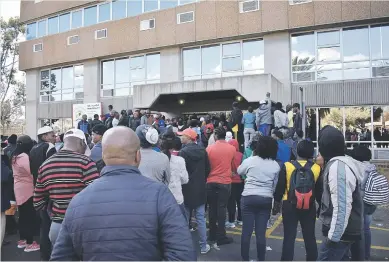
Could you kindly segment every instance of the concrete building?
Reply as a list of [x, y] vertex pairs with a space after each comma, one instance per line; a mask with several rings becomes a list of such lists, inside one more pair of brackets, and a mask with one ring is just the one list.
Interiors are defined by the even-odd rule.
[[[282, 101], [284, 105], [294, 102], [299, 102], [302, 89], [304, 103], [309, 109], [311, 137], [315, 141], [321, 125], [328, 124], [336, 125], [348, 136], [349, 130], [356, 129], [361, 133], [368, 129], [372, 132], [376, 128], [384, 129], [385, 125], [373, 125], [389, 119], [389, 1], [255, 0], [241, 1], [145, 0], [89, 1], [35, 1], [21, 1], [21, 21], [26, 24], [26, 41], [20, 44], [20, 69], [26, 72], [27, 92], [26, 117], [28, 134], [34, 136], [37, 129], [45, 123], [55, 123], [62, 131], [72, 125], [72, 104], [101, 102], [105, 110], [110, 103], [117, 109], [145, 108], [177, 114], [188, 112], [226, 111], [230, 109], [232, 101], [241, 98], [243, 107], [263, 99], [267, 91], [271, 92], [273, 101]], [[363, 138], [361, 143], [368, 143], [373, 148], [383, 148], [386, 142], [370, 134], [370, 139]], [[389, 158], [389, 151], [376, 149], [376, 158]], [[355, 114], [362, 116], [356, 119]]]

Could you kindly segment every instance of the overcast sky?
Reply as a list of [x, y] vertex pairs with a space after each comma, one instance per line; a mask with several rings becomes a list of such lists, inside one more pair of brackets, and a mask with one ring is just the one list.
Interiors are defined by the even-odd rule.
[[19, 16], [20, 12], [20, 0], [0, 0], [0, 16], [7, 20], [11, 17], [15, 16]]

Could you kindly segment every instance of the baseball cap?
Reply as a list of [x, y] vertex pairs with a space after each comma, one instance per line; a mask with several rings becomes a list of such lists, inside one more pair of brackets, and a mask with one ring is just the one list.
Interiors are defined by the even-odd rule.
[[107, 130], [106, 126], [102, 124], [97, 124], [99, 125], [95, 125], [92, 129], [92, 132], [98, 135], [102, 135], [100, 136], [104, 135], [104, 134]]
[[192, 130], [194, 129], [188, 128], [186, 129], [181, 132], [177, 132], [177, 135], [182, 136], [186, 136], [193, 140], [196, 140], [197, 139], [197, 135], [196, 131]]
[[75, 137], [80, 139], [83, 140], [86, 145], [87, 145], [86, 150], [84, 154], [87, 156], [90, 156], [91, 152], [91, 151], [88, 145], [84, 132], [79, 129], [69, 129], [64, 135], [64, 140], [69, 137]]
[[262, 100], [258, 103], [261, 105], [262, 104], [266, 104], [268, 102], [266, 100]]
[[52, 132], [54, 132], [53, 128], [49, 126], [45, 126], [38, 129], [37, 135], [41, 135], [46, 134]]
[[158, 141], [159, 137], [158, 132], [155, 128], [150, 125], [141, 125], [136, 128], [136, 131], [135, 131], [140, 141], [141, 147], [143, 148], [147, 148], [158, 143]]

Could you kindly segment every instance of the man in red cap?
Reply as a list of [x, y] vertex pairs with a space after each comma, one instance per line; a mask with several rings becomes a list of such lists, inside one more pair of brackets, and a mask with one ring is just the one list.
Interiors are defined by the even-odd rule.
[[207, 243], [205, 214], [206, 192], [206, 179], [209, 175], [210, 167], [207, 153], [203, 146], [196, 144], [197, 134], [193, 129], [188, 128], [183, 131], [176, 133], [180, 136], [183, 147], [179, 153], [179, 155], [185, 159], [187, 169], [189, 177], [189, 183], [182, 185], [182, 190], [184, 198], [184, 204], [186, 208], [188, 218], [190, 219], [189, 215], [190, 211], [194, 210], [200, 239], [200, 245], [201, 253], [204, 254], [209, 253], [210, 247]]

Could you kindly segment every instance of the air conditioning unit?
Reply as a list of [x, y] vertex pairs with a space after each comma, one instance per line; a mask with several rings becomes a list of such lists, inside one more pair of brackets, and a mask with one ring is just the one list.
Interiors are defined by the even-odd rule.
[[194, 11], [190, 11], [192, 12], [188, 12], [177, 14], [177, 24], [180, 24], [192, 22], [194, 21]]
[[95, 39], [100, 39], [107, 38], [107, 29], [99, 29], [101, 30], [96, 30], [95, 33]]
[[43, 43], [38, 43], [40, 44], [34, 44], [33, 47], [33, 52], [41, 52], [43, 49]]
[[239, 2], [239, 7], [240, 13], [243, 13], [255, 11], [259, 10], [259, 0], [251, 0], [249, 1], [245, 1]]
[[155, 28], [155, 19], [151, 19], [147, 20], [142, 20], [140, 23], [140, 30], [142, 31], [151, 29]]
[[79, 41], [79, 36], [77, 35], [73, 35], [75, 36], [69, 36], [67, 39], [67, 44], [70, 45], [77, 44]]

